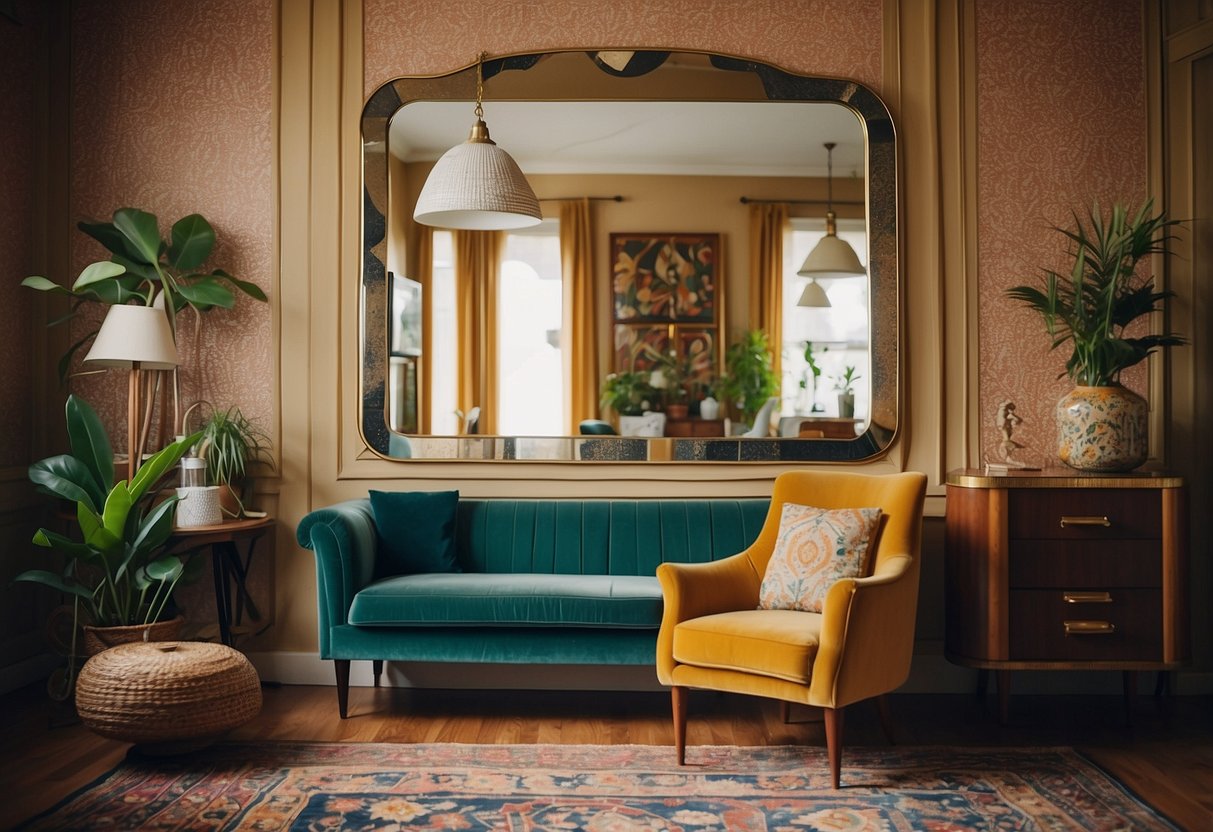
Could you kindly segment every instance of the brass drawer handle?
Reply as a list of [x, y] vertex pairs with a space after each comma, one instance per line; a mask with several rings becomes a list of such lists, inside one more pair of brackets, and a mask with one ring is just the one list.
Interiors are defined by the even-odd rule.
[[1064, 529], [1068, 526], [1091, 526], [1110, 527], [1112, 524], [1107, 516], [1067, 516], [1063, 515], [1060, 519], [1060, 527]]
[[1114, 633], [1116, 629], [1114, 624], [1107, 621], [1085, 620], [1065, 621], [1063, 623], [1066, 636], [1075, 635], [1109, 635]]
[[1102, 591], [1082, 592], [1077, 591], [1063, 593], [1063, 598], [1064, 602], [1069, 604], [1090, 603], [1111, 603], [1113, 600], [1110, 592]]

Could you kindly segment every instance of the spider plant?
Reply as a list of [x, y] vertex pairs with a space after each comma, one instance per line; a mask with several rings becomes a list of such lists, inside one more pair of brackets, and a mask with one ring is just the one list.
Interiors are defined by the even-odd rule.
[[1006, 294], [1042, 315], [1054, 349], [1071, 342], [1072, 350], [1065, 372], [1077, 386], [1110, 386], [1118, 384], [1121, 371], [1144, 360], [1155, 349], [1186, 343], [1182, 337], [1168, 333], [1126, 337], [1125, 330], [1134, 320], [1164, 307], [1172, 291], [1157, 291], [1152, 277], [1138, 277], [1138, 265], [1143, 258], [1166, 251], [1170, 228], [1179, 221], [1166, 219], [1163, 213], [1152, 215], [1153, 201], [1148, 199], [1132, 217], [1122, 203], [1115, 204], [1109, 217], [1103, 217], [1097, 202], [1085, 219], [1074, 213], [1074, 228], [1055, 228], [1066, 237], [1073, 264], [1067, 276], [1045, 268], [1039, 286], [1021, 285], [1009, 289]]
[[224, 410], [211, 409], [210, 414], [202, 424], [196, 448], [197, 454], [206, 459], [208, 480], [211, 484], [225, 487], [235, 499], [242, 514], [244, 509], [239, 487], [246, 476], [248, 463], [262, 462], [273, 468], [273, 462], [269, 452], [270, 441], [267, 435], [243, 415], [238, 406], [232, 406]]

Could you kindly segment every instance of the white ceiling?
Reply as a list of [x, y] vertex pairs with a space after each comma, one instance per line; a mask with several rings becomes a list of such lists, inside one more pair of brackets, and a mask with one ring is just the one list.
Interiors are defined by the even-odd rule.
[[[827, 155], [823, 142], [837, 142], [833, 157], [835, 177], [862, 176], [864, 169], [864, 135], [861, 123], [851, 110], [837, 104], [796, 102], [728, 102], [612, 101], [577, 102], [489, 101], [484, 104], [485, 120], [494, 141], [513, 156], [527, 173], [619, 173], [760, 176], [826, 176]], [[452, 146], [466, 139], [474, 118], [472, 102], [414, 102], [401, 109], [393, 118], [388, 134], [392, 154], [408, 161], [433, 161]]]

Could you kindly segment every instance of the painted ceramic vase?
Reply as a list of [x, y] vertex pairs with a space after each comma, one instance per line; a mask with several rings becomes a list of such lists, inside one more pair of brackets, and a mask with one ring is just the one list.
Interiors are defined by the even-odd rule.
[[1141, 396], [1121, 386], [1090, 387], [1078, 385], [1057, 404], [1058, 452], [1062, 462], [1076, 469], [1095, 472], [1126, 472], [1140, 466], [1148, 457], [1147, 402]]

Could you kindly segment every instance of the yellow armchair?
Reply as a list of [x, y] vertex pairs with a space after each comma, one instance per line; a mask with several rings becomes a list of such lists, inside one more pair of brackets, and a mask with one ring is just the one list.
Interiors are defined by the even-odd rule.
[[[823, 708], [833, 787], [839, 788], [843, 709], [849, 704], [894, 690], [907, 679], [912, 658], [918, 589], [922, 515], [926, 477], [919, 473], [874, 475], [840, 472], [788, 472], [776, 477], [769, 514], [756, 541], [741, 553], [719, 561], [696, 564], [663, 563], [656, 571], [664, 593], [664, 615], [657, 643], [656, 667], [660, 683], [670, 686], [678, 762], [684, 764], [687, 689], [700, 688], [755, 695]], [[877, 507], [883, 510], [869, 576], [837, 581], [829, 590], [821, 613], [758, 609], [760, 584], [775, 546], [784, 503], [808, 505], [826, 509]]]

